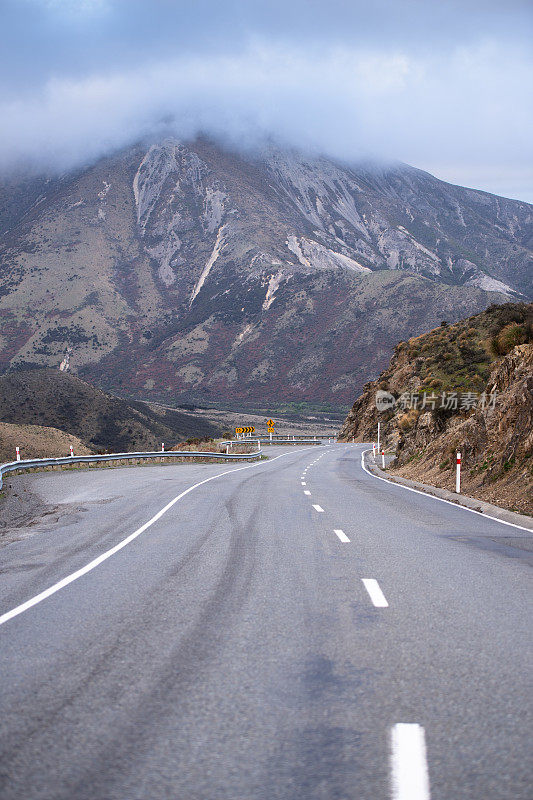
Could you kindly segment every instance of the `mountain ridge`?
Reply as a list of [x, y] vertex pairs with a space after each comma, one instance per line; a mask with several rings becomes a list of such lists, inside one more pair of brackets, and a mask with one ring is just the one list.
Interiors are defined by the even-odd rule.
[[0, 367], [62, 366], [113, 392], [168, 402], [173, 397], [198, 402], [237, 401], [252, 406], [260, 401], [307, 400], [347, 406], [355, 389], [383, 368], [395, 342], [435, 325], [443, 318], [454, 320], [520, 294], [533, 293], [529, 248], [533, 208], [527, 204], [448, 185], [411, 166], [348, 167], [323, 157], [310, 157], [273, 147], [258, 156], [237, 154], [204, 138], [188, 144], [168, 138], [149, 146], [137, 145], [69, 175], [21, 186], [14, 179], [0, 188], [0, 215], [4, 231], [0, 246]]

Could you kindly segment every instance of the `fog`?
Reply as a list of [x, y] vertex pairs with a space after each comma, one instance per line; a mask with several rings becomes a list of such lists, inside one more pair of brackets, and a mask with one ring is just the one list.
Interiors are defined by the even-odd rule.
[[368, 157], [401, 160], [427, 170], [444, 179], [531, 202], [533, 198], [532, 139], [533, 108], [528, 99], [533, 79], [531, 8], [525, 3], [460, 3], [378, 2], [369, 10], [366, 3], [315, 0], [261, 3], [199, 0], [195, 3], [129, 0], [3, 0], [0, 23], [6, 35], [7, 65], [0, 79], [0, 171], [29, 166], [38, 171], [62, 171], [86, 163], [144, 137], [172, 133], [185, 139], [202, 132], [246, 148], [267, 137], [349, 161]]

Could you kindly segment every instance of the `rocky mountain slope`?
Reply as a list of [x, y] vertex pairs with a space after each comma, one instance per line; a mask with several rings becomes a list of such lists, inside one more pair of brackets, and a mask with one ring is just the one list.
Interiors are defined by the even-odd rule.
[[406, 165], [345, 165], [272, 147], [259, 154], [238, 155], [202, 139], [188, 145], [169, 139], [121, 152], [79, 172], [52, 179], [11, 179], [0, 187], [0, 366], [61, 366], [115, 392], [167, 402], [175, 399], [254, 406], [304, 400], [343, 406], [370, 376], [385, 367], [395, 342], [437, 325], [442, 319], [454, 320], [515, 296], [533, 297], [533, 272], [531, 268], [532, 206], [450, 185]]
[[[96, 389], [74, 376], [53, 369], [14, 372], [0, 377], [0, 421], [29, 427], [44, 426], [57, 429], [65, 436], [71, 434], [77, 437], [91, 450], [116, 452], [159, 449], [162, 441], [169, 447], [178, 441], [191, 436], [215, 436], [219, 434], [218, 428], [208, 422], [180, 412], [163, 409], [155, 411], [143, 403], [133, 401], [129, 403]], [[38, 446], [36, 439], [31, 446]]]
[[[384, 446], [396, 452], [397, 458], [392, 471], [397, 474], [449, 489], [455, 486], [455, 453], [462, 453], [462, 491], [467, 494], [526, 513], [533, 513], [533, 304], [508, 304], [490, 308], [485, 312], [450, 326], [442, 327], [398, 345], [389, 367], [376, 381], [367, 384], [349, 414], [341, 432], [343, 440], [375, 441], [378, 419], [381, 423]], [[394, 398], [394, 405], [380, 412], [376, 406], [376, 397], [385, 392]]]

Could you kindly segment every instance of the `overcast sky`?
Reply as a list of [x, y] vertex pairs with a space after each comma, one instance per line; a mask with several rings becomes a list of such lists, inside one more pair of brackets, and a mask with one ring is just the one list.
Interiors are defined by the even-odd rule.
[[265, 135], [351, 161], [370, 156], [405, 161], [450, 181], [533, 202], [533, 105], [530, 100], [533, 83], [533, 4], [526, 0], [197, 0], [0, 0], [0, 29], [2, 33], [2, 69], [0, 75], [0, 170], [30, 161], [36, 168], [61, 170], [83, 163], [150, 133], [171, 130], [186, 138], [201, 130], [249, 146]]

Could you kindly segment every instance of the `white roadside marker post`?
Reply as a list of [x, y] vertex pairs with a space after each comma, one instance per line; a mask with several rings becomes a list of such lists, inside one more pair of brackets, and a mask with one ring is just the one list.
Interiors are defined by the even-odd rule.
[[380, 422], [378, 422], [377, 441], [377, 449], [379, 453], [380, 447]]
[[74, 455], [73, 449], [73, 445], [70, 445], [70, 456], [73, 457]]
[[22, 460], [20, 458], [20, 450], [19, 446], [16, 446], [16, 460], [18, 461]]
[[385, 452], [383, 448], [382, 451], [382, 469], [385, 469]]
[[374, 442], [372, 446], [373, 450], [373, 457], [375, 463], [376, 457], [376, 445]]
[[456, 485], [455, 489], [456, 493], [460, 493], [461, 471], [461, 453], [457, 451], [456, 470]]
[[162, 443], [161, 446], [161, 452], [165, 452], [164, 443]]

